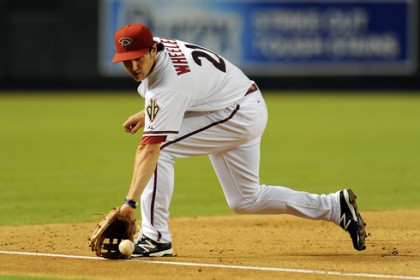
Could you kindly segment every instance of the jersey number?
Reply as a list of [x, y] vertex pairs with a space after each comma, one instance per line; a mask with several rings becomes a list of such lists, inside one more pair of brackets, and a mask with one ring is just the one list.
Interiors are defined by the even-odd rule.
[[[205, 58], [206, 59], [211, 63], [212, 63], [214, 67], [223, 72], [226, 72], [226, 65], [224, 61], [221, 57], [214, 53], [202, 47], [190, 44], [186, 44], [185, 46], [190, 49], [194, 49], [191, 54], [196, 64], [197, 64], [202, 67], [202, 63], [201, 58]], [[218, 61], [213, 57], [208, 53], [212, 53], [212, 54], [217, 57]]]

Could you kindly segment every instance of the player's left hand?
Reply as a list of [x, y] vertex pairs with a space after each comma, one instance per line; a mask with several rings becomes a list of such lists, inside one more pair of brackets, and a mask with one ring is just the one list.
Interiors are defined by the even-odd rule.
[[128, 216], [129, 217], [133, 220], [135, 220], [135, 209], [128, 205], [124, 204], [120, 207], [120, 215], [124, 216]]
[[89, 239], [89, 246], [96, 254], [98, 256], [109, 259], [126, 259], [130, 257], [119, 252], [118, 246], [121, 241], [127, 239], [133, 242], [136, 229], [135, 220], [131, 218], [130, 214], [123, 214], [120, 208], [113, 208], [108, 214], [104, 215], [95, 228], [94, 232]]

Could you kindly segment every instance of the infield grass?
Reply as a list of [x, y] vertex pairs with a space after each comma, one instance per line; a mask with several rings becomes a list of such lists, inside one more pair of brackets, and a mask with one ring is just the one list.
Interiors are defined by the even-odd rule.
[[[46, 223], [92, 221], [92, 213], [99, 212], [106, 213], [111, 207], [120, 205], [127, 191], [130, 181], [135, 149], [141, 135], [132, 136], [123, 132], [121, 125], [127, 117], [143, 107], [143, 101], [136, 93], [118, 92], [111, 94], [101, 94], [62, 92], [43, 94], [35, 93], [27, 94], [15, 93], [0, 93], [0, 183], [1, 205], [0, 225], [13, 224]], [[266, 184], [287, 186], [299, 190], [321, 193], [333, 192], [344, 187], [352, 187], [359, 197], [359, 207], [368, 210], [420, 207], [420, 109], [420, 94], [327, 93], [265, 93], [270, 117], [263, 139], [261, 157], [261, 182]], [[195, 216], [231, 214], [207, 157], [198, 157], [191, 159], [181, 159], [176, 164], [176, 186], [171, 208], [171, 216]]]

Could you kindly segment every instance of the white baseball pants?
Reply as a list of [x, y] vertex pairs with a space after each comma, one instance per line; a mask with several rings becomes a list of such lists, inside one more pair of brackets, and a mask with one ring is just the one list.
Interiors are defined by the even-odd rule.
[[174, 163], [177, 158], [208, 154], [211, 162], [219, 180], [230, 208], [237, 213], [256, 214], [291, 214], [299, 217], [318, 220], [332, 221], [338, 224], [340, 211], [339, 192], [326, 195], [319, 195], [296, 191], [285, 187], [264, 185], [259, 183], [260, 142], [268, 117], [266, 105], [259, 90], [246, 96], [237, 104], [219, 111], [209, 112], [190, 112], [185, 115], [178, 135], [168, 137], [167, 141], [161, 144], [161, 152], [155, 172], [141, 196], [142, 233], [152, 239], [162, 243], [171, 242], [171, 235], [168, 227], [169, 213], [169, 208], [174, 188]]

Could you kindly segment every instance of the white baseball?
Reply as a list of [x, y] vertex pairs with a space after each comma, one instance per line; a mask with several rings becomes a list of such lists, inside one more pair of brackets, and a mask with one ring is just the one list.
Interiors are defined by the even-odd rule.
[[129, 256], [131, 256], [134, 250], [134, 243], [131, 241], [127, 239], [121, 241], [118, 247], [120, 252], [124, 255]]

